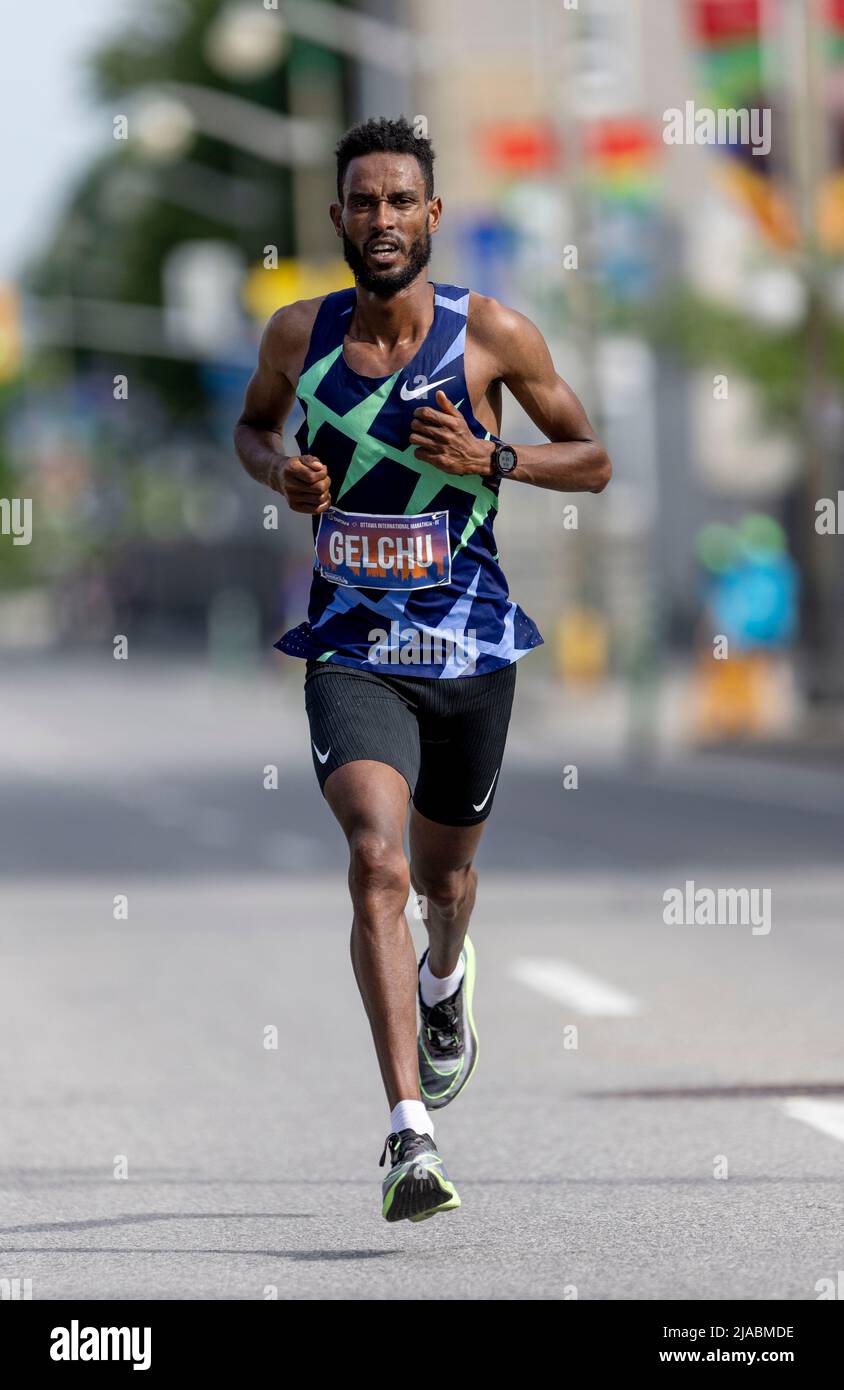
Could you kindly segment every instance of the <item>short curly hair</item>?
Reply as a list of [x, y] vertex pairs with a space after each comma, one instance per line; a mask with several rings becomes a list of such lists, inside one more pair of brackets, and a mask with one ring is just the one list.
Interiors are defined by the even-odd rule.
[[416, 157], [424, 176], [426, 198], [431, 199], [434, 195], [433, 165], [435, 154], [431, 141], [427, 137], [415, 135], [413, 126], [402, 116], [395, 120], [384, 118], [371, 118], [352, 127], [345, 133], [336, 146], [335, 153], [337, 161], [337, 192], [339, 201], [343, 203], [343, 183], [347, 167], [352, 159], [371, 153], [382, 151], [412, 155]]

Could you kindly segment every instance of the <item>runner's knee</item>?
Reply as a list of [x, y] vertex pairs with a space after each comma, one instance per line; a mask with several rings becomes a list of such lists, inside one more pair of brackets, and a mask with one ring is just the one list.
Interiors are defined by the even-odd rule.
[[408, 865], [400, 842], [396, 842], [377, 830], [368, 829], [355, 832], [350, 839], [350, 857], [349, 880], [353, 900], [357, 901], [373, 895], [389, 895], [401, 900], [402, 905], [408, 898], [410, 884]]

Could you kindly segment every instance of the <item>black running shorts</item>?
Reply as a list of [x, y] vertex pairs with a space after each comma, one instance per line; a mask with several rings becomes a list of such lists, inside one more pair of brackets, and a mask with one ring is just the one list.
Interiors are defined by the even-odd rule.
[[405, 777], [416, 809], [428, 819], [447, 825], [466, 826], [483, 822], [491, 810], [503, 756], [515, 688], [516, 668], [515, 662], [486, 674], [442, 680], [376, 673], [335, 663], [310, 660], [306, 661], [305, 696], [315, 770], [323, 793], [328, 776], [338, 767], [356, 760], [373, 760], [391, 765]]

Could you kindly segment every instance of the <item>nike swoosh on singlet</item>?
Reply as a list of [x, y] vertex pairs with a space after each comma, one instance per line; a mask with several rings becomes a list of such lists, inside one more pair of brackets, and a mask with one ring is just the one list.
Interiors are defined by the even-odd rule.
[[477, 812], [481, 811], [484, 807], [490, 796], [499, 771], [497, 770], [489, 789], [485, 797], [479, 805], [473, 805], [473, 809]]
[[434, 382], [426, 384], [409, 390], [406, 382], [402, 384], [400, 391], [401, 399], [407, 401], [414, 399], [441, 385], [445, 382], [452, 380], [455, 376], [450, 376]]
[[321, 764], [325, 764], [331, 751], [331, 745], [324, 755], [319, 750], [313, 742], [313, 746], [317, 756]]

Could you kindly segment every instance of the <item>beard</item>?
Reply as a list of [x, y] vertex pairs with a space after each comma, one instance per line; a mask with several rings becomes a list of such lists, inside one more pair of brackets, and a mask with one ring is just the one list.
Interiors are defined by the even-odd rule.
[[428, 264], [431, 256], [431, 237], [426, 228], [409, 246], [404, 269], [384, 272], [371, 269], [362, 255], [342, 230], [342, 239], [344, 258], [350, 267], [359, 286], [383, 298], [388, 298], [409, 285]]

